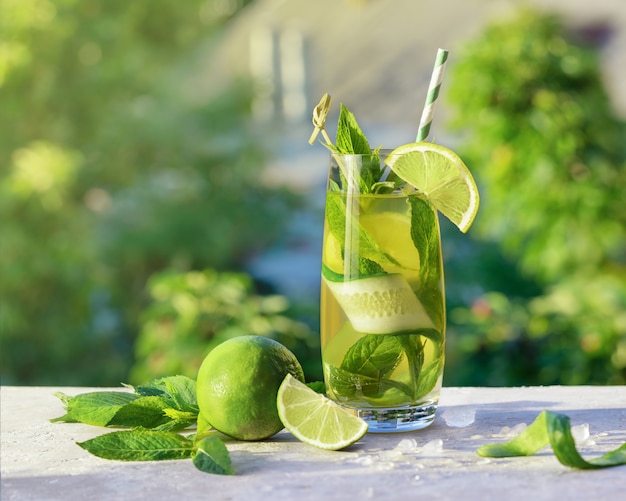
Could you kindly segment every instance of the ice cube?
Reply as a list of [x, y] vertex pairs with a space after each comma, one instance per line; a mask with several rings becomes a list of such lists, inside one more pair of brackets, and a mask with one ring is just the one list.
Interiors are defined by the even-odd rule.
[[394, 469], [396, 465], [392, 462], [377, 462], [373, 465], [376, 471], [389, 471]]
[[400, 449], [399, 451], [396, 447], [396, 449], [386, 451], [382, 451], [379, 453], [379, 457], [381, 460], [388, 461], [393, 461], [403, 457], [403, 453]]
[[369, 466], [373, 464], [373, 460], [371, 456], [360, 456], [356, 458], [351, 461], [355, 463], [364, 466]]
[[443, 441], [440, 439], [435, 439], [426, 443], [422, 448], [422, 453], [429, 454], [438, 454], [442, 452], [443, 448]]
[[474, 423], [475, 419], [475, 409], [467, 408], [463, 407], [457, 408], [453, 407], [449, 407], [444, 410], [442, 416], [447, 425], [451, 427], [465, 427], [469, 426]]
[[571, 432], [574, 439], [576, 443], [581, 443], [588, 439], [590, 435], [589, 430], [589, 425], [587, 423], [571, 427]]
[[417, 443], [415, 439], [402, 439], [395, 448], [395, 450], [399, 450], [403, 452], [417, 452]]
[[527, 428], [527, 423], [520, 423], [512, 427], [504, 426], [497, 435], [505, 438], [511, 438], [517, 435], [523, 431]]

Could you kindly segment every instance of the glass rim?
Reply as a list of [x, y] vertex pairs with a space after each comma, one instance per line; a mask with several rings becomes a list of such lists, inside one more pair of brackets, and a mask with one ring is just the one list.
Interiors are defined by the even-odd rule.
[[369, 157], [375, 155], [384, 156], [388, 156], [395, 150], [392, 148], [383, 148], [385, 149], [373, 150], [369, 153], [339, 153], [341, 152], [330, 151], [330, 157], [354, 157], [356, 158], [361, 157]]

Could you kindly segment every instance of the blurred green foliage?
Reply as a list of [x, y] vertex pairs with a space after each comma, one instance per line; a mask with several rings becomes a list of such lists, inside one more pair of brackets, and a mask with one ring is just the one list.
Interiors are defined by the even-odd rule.
[[[598, 50], [574, 32], [568, 31], [558, 17], [524, 9], [516, 18], [491, 24], [480, 37], [465, 45], [449, 75], [448, 99], [454, 106], [453, 127], [463, 132], [461, 153], [478, 179], [482, 205], [471, 234], [481, 240], [477, 248], [456, 252], [449, 267], [460, 282], [469, 281], [483, 286], [468, 309], [461, 300], [450, 305], [450, 353], [446, 384], [474, 385], [565, 384], [626, 384], [626, 174], [626, 124], [614, 114], [602, 82]], [[494, 279], [494, 274], [505, 274], [506, 280]]]
[[[3, 384], [58, 384], [109, 385], [180, 373], [192, 376], [202, 358], [216, 343], [235, 335], [255, 333], [276, 338], [297, 354], [310, 380], [321, 377], [317, 334], [301, 321], [302, 311], [286, 299], [261, 290], [240, 270], [248, 258], [276, 241], [298, 201], [291, 193], [259, 185], [258, 174], [270, 154], [256, 138], [248, 119], [253, 89], [249, 82], [235, 82], [219, 97], [206, 99], [204, 89], [191, 87], [229, 17], [247, 1], [159, 0], [157, 9], [150, 0], [0, 0], [0, 90], [2, 97], [0, 120], [0, 372]], [[570, 34], [558, 18], [528, 10], [512, 20], [494, 23], [456, 55], [445, 85], [454, 108], [453, 126], [463, 141], [459, 150], [480, 183], [482, 206], [469, 237], [443, 224], [449, 318], [445, 385], [626, 384], [626, 204], [622, 191], [626, 183], [626, 128], [613, 113], [600, 76], [597, 50]], [[202, 85], [211, 86], [211, 74]]]
[[133, 346], [144, 308], [150, 303], [144, 286], [153, 273], [167, 269], [180, 272], [210, 268], [221, 270], [240, 268], [249, 256], [267, 247], [279, 236], [297, 199], [283, 190], [260, 185], [258, 176], [269, 155], [250, 128], [249, 111], [253, 88], [248, 82], [234, 82], [224, 94], [209, 100], [200, 89], [189, 88], [190, 75], [197, 75], [229, 15], [223, 2], [212, 0], [160, 0], [157, 8], [148, 0], [1, 0], [0, 5], [0, 91], [3, 97], [0, 118], [0, 277], [0, 328], [2, 380], [4, 384], [115, 384], [126, 379], [133, 360]]
[[203, 270], [184, 273], [162, 272], [152, 276], [148, 285], [152, 301], [142, 316], [142, 327], [136, 343], [136, 363], [131, 374], [131, 380], [136, 382], [147, 381], [165, 374], [181, 374], [194, 378], [206, 354], [218, 344], [230, 338], [243, 335], [259, 335], [276, 339], [292, 351], [301, 362], [308, 378], [319, 379], [319, 337], [306, 323], [297, 321], [287, 315], [291, 306], [285, 296], [269, 294], [258, 295], [248, 274], [227, 272], [218, 273], [213, 270]]

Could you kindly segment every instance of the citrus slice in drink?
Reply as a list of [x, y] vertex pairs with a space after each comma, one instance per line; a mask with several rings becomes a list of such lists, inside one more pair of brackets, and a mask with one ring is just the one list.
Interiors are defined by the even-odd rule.
[[411, 330], [427, 328], [435, 328], [433, 323], [407, 281], [400, 273], [366, 277], [344, 282], [336, 282], [326, 279], [326, 283], [355, 330], [363, 333], [376, 334], [389, 334]]
[[382, 212], [361, 215], [359, 222], [370, 237], [398, 264], [390, 263], [381, 264], [388, 273], [397, 273], [402, 272], [406, 276], [417, 277], [420, 266], [420, 256], [411, 238], [411, 218], [409, 213], [403, 214], [395, 212]]
[[337, 450], [342, 449], [356, 442], [366, 434], [368, 427], [366, 422], [354, 414], [334, 402], [325, 396], [316, 392], [289, 374], [284, 379], [278, 391], [277, 398], [277, 407], [279, 416], [285, 428], [301, 441], [319, 448], [329, 450]]
[[322, 260], [324, 264], [334, 272], [339, 274], [343, 273], [344, 264], [342, 254], [341, 245], [335, 236], [329, 231], [325, 231], [325, 239], [322, 251]]
[[432, 204], [464, 233], [469, 229], [473, 222], [479, 207], [479, 193], [475, 182], [468, 168], [456, 153], [440, 145], [424, 142], [404, 144], [391, 152], [385, 161], [389, 166], [399, 177], [425, 194]]

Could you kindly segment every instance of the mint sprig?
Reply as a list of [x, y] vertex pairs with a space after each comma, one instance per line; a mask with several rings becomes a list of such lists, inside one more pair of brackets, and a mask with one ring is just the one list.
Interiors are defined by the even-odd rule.
[[336, 145], [333, 149], [338, 152], [344, 154], [369, 154], [371, 151], [370, 145], [365, 135], [362, 131], [353, 113], [343, 104], [341, 104], [337, 130]]
[[54, 394], [64, 403], [66, 411], [64, 415], [50, 421], [55, 422], [80, 423], [104, 427], [131, 428], [127, 430], [111, 432], [77, 444], [91, 454], [105, 459], [129, 461], [147, 461], [191, 459], [196, 468], [206, 473], [233, 474], [228, 451], [214, 430], [208, 430], [208, 423], [202, 423], [202, 435], [176, 433], [197, 424], [200, 420], [196, 397], [196, 381], [183, 375], [157, 379], [145, 385], [137, 386], [124, 385], [133, 392], [111, 391], [90, 392], [72, 396], [59, 393]]
[[[323, 136], [328, 140], [324, 145], [333, 152], [343, 155], [361, 155], [360, 160], [361, 164], [355, 168], [346, 163], [357, 160], [347, 157], [337, 158], [340, 170], [340, 186], [331, 180], [331, 185], [339, 191], [341, 186], [345, 188], [348, 184], [348, 171], [352, 175], [359, 194], [380, 193], [390, 193], [399, 187], [402, 181], [391, 171], [386, 172], [380, 169], [380, 147], [372, 150], [368, 140], [359, 125], [354, 115], [345, 105], [341, 104], [336, 137], [336, 144], [332, 144], [327, 135]], [[389, 176], [383, 180], [384, 175]]]
[[67, 413], [57, 418], [51, 420], [51, 422], [82, 423], [96, 426], [107, 426], [119, 411], [124, 407], [140, 397], [139, 395], [127, 392], [111, 391], [106, 392], [101, 391], [85, 393], [75, 396], [69, 396], [59, 392], [54, 394], [63, 402]]
[[106, 459], [128, 461], [149, 461], [182, 459], [191, 458], [194, 452], [193, 441], [177, 433], [137, 429], [111, 432], [86, 441], [77, 443], [82, 448], [94, 455]]
[[502, 457], [529, 456], [550, 445], [557, 458], [563, 465], [580, 469], [594, 469], [622, 465], [626, 464], [626, 442], [615, 450], [598, 457], [587, 460], [582, 457], [576, 448], [576, 444], [571, 432], [570, 420], [568, 416], [550, 411], [542, 411], [532, 424], [508, 442], [497, 444], [487, 444], [480, 447], [476, 451], [478, 455], [486, 457]]

